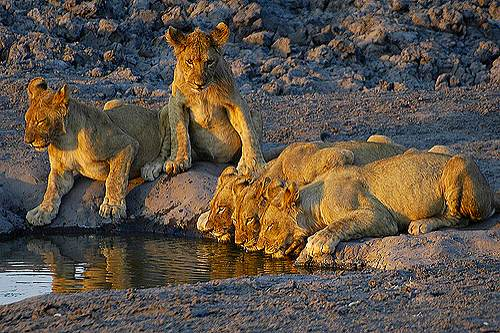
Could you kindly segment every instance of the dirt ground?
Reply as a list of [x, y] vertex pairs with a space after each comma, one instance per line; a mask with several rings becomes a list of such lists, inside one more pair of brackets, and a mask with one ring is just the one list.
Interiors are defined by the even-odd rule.
[[268, 276], [222, 280], [196, 284], [142, 290], [98, 291], [83, 294], [61, 295], [47, 295], [0, 307], [0, 330], [6, 332], [36, 331], [49, 332], [109, 331], [113, 332], [136, 331], [257, 332], [337, 331], [356, 332], [376, 331], [381, 332], [444, 332], [498, 332], [500, 325], [498, 310], [500, 305], [499, 262], [470, 262], [465, 259], [461, 264], [418, 269], [411, 271], [340, 271], [334, 274], [294, 275]]

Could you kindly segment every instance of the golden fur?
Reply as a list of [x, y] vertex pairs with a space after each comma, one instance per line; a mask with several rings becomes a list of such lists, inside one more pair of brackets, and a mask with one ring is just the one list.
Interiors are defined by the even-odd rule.
[[189, 169], [193, 160], [206, 160], [221, 163], [236, 161], [241, 156], [238, 165], [238, 171], [245, 174], [251, 174], [265, 164], [260, 145], [260, 140], [262, 133], [262, 119], [259, 111], [249, 109], [236, 87], [230, 67], [222, 55], [222, 47], [229, 38], [229, 28], [223, 23], [219, 23], [211, 33], [207, 34], [198, 29], [187, 35], [171, 27], [168, 30], [165, 37], [169, 45], [173, 47], [177, 61], [174, 72], [171, 95], [168, 105], [171, 133], [172, 150], [169, 154], [162, 150], [161, 159], [147, 166], [146, 179], [152, 181], [162, 168], [168, 174], [173, 175]]
[[494, 213], [494, 195], [476, 164], [469, 158], [458, 155], [452, 157], [444, 154], [414, 152], [410, 154], [404, 154], [371, 163], [361, 167], [350, 166], [327, 173], [314, 182], [299, 189], [294, 183], [286, 183], [279, 185], [280, 190], [266, 207], [261, 219], [262, 225], [257, 247], [277, 256], [300, 253], [297, 264], [320, 263], [331, 256], [339, 242], [356, 238], [395, 235], [399, 232], [407, 231], [414, 236], [444, 227], [457, 226], [468, 222], [486, 219]]
[[[198, 221], [198, 229], [205, 232], [210, 232], [220, 240], [230, 240], [234, 225], [230, 216], [234, 216], [234, 222], [240, 221], [250, 228], [254, 225], [258, 228], [258, 219], [251, 221], [261, 203], [256, 199], [264, 181], [268, 177], [292, 180], [302, 184], [307, 184], [323, 173], [338, 166], [348, 164], [365, 164], [375, 160], [402, 153], [405, 149], [398, 145], [390, 143], [348, 141], [346, 142], [326, 143], [322, 142], [296, 143], [289, 146], [274, 160], [268, 163], [266, 167], [256, 179], [233, 172], [224, 172], [219, 179], [214, 197], [210, 203], [210, 212], [201, 215]], [[236, 241], [241, 244], [245, 243], [243, 234], [239, 233]], [[384, 142], [390, 142], [389, 138], [385, 137]], [[235, 207], [239, 207], [236, 213]]]
[[[47, 225], [57, 216], [62, 196], [72, 188], [74, 174], [78, 173], [89, 178], [105, 182], [106, 188], [105, 196], [99, 212], [101, 216], [117, 218], [126, 216], [125, 196], [129, 178], [139, 177], [141, 167], [159, 155], [162, 137], [170, 138], [159, 130], [159, 112], [132, 105], [118, 105], [104, 112], [81, 103], [71, 98], [66, 84], [56, 92], [49, 89], [44, 79], [35, 77], [28, 85], [29, 107], [25, 115], [26, 126], [25, 131], [25, 142], [38, 150], [48, 149], [50, 168], [47, 188], [41, 204], [28, 212], [26, 218], [31, 225]], [[168, 146], [169, 142], [164, 142], [164, 146]]]

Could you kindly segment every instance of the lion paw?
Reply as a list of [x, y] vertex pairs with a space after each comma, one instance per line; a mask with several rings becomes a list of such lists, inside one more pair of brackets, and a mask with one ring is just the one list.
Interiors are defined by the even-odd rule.
[[332, 236], [330, 232], [326, 229], [324, 229], [311, 236], [307, 239], [307, 243], [297, 259], [296, 263], [299, 265], [317, 264], [325, 261], [325, 254], [327, 257], [333, 254], [338, 243], [338, 239]]
[[45, 209], [40, 205], [33, 209], [27, 212], [26, 219], [31, 225], [37, 226], [41, 226], [50, 224], [55, 215], [52, 211]]
[[163, 168], [163, 162], [159, 161], [153, 161], [155, 162], [148, 163], [141, 168], [141, 175], [144, 180], [149, 181], [153, 181], [157, 178], [158, 178]]
[[254, 175], [256, 172], [265, 167], [266, 163], [263, 160], [258, 162], [254, 159], [251, 159], [251, 163], [244, 159], [242, 157], [237, 165], [237, 169], [238, 173], [243, 175], [250, 176]]
[[413, 221], [409, 224], [408, 231], [409, 234], [414, 236], [424, 234], [429, 232], [432, 231], [431, 225], [421, 220], [415, 220], [417, 221]]
[[103, 202], [100, 206], [99, 214], [104, 218], [111, 218], [115, 219], [126, 218], [126, 205], [124, 200], [123, 200], [118, 204], [114, 204], [110, 203], [108, 198], [105, 198]]
[[176, 160], [174, 161], [169, 159], [165, 162], [164, 166], [164, 170], [168, 175], [173, 176], [188, 170], [191, 166], [191, 161], [188, 159], [180, 160]]

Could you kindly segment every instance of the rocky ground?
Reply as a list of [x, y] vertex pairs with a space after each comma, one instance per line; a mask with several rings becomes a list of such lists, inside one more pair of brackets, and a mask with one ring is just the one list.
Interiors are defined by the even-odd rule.
[[244, 94], [262, 89], [271, 94], [299, 94], [307, 92], [356, 91], [371, 90], [442, 89], [458, 86], [470, 86], [485, 82], [500, 83], [500, 5], [498, 0], [411, 1], [407, 0], [378, 1], [374, 0], [292, 0], [272, 1], [228, 0], [224, 1], [118, 0], [49, 0], [0, 0], [0, 66], [6, 75], [15, 75], [20, 72], [43, 70], [59, 73], [71, 73], [84, 79], [99, 78], [103, 86], [99, 97], [153, 97], [166, 95], [168, 83], [172, 81], [174, 57], [163, 37], [168, 25], [188, 32], [197, 26], [210, 31], [219, 21], [224, 21], [231, 27], [232, 37], [225, 51]]

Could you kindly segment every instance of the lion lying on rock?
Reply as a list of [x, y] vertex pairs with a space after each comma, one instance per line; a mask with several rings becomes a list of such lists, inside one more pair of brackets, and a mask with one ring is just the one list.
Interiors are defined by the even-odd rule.
[[376, 237], [392, 235], [407, 231], [414, 236], [441, 228], [462, 225], [472, 221], [484, 220], [495, 212], [494, 195], [476, 164], [470, 158], [458, 155], [452, 157], [444, 154], [412, 152], [374, 162], [361, 167], [349, 166], [327, 173], [312, 183], [300, 188], [293, 182], [273, 182], [269, 186], [276, 186], [273, 197], [265, 208], [261, 218], [261, 225], [257, 248], [278, 257], [300, 253], [296, 264], [333, 264], [332, 255], [339, 242], [364, 237]]
[[262, 167], [265, 163], [260, 144], [262, 132], [262, 120], [259, 110], [249, 109], [236, 87], [230, 66], [223, 57], [222, 48], [229, 38], [229, 28], [224, 23], [219, 23], [209, 35], [198, 29], [187, 35], [172, 27], [168, 29], [165, 38], [174, 51], [177, 61], [174, 72], [174, 79], [171, 87], [172, 91], [168, 106], [165, 110], [169, 112], [172, 147], [162, 151], [161, 158], [145, 167], [145, 179], [152, 180], [158, 176], [162, 169], [168, 174], [172, 175], [188, 170], [193, 160], [203, 160], [221, 163], [236, 161], [241, 154], [237, 169], [244, 174], [250, 174]]
[[[221, 241], [227, 241], [231, 238], [234, 227], [234, 222], [244, 220], [245, 225], [258, 224], [256, 208], [263, 204], [254, 200], [260, 192], [265, 178], [270, 177], [289, 180], [302, 185], [311, 182], [320, 175], [335, 167], [351, 164], [362, 165], [380, 159], [400, 154], [406, 150], [402, 146], [392, 143], [389, 138], [382, 136], [371, 136], [367, 142], [357, 141], [349, 141], [330, 143], [321, 142], [295, 143], [289, 146], [274, 160], [268, 163], [257, 179], [237, 174], [235, 169], [230, 167], [224, 170], [218, 180], [216, 191], [210, 203], [210, 210], [202, 214], [198, 220], [197, 226], [199, 230], [210, 233]], [[238, 234], [238, 243], [243, 244], [243, 240], [240, 241], [240, 234]], [[235, 207], [240, 207], [236, 212]]]
[[[162, 144], [162, 137], [169, 141], [169, 134], [161, 132], [160, 122], [168, 122], [168, 118], [159, 119], [159, 112], [132, 105], [119, 105], [106, 111], [101, 111], [72, 99], [66, 85], [55, 92], [47, 88], [47, 82], [42, 78], [35, 78], [28, 84], [29, 107], [26, 114], [25, 142], [38, 150], [48, 149], [50, 168], [47, 187], [42, 203], [27, 213], [26, 219], [31, 225], [48, 225], [57, 215], [62, 197], [73, 187], [74, 175], [79, 174], [98, 181], [105, 181], [106, 190], [104, 199], [100, 207], [99, 214], [105, 218], [121, 218], [126, 216], [125, 196], [129, 178], [134, 178], [140, 176], [141, 167], [152, 161], [159, 155]], [[170, 142], [163, 142], [165, 148]], [[164, 129], [169, 130], [168, 125]]]

